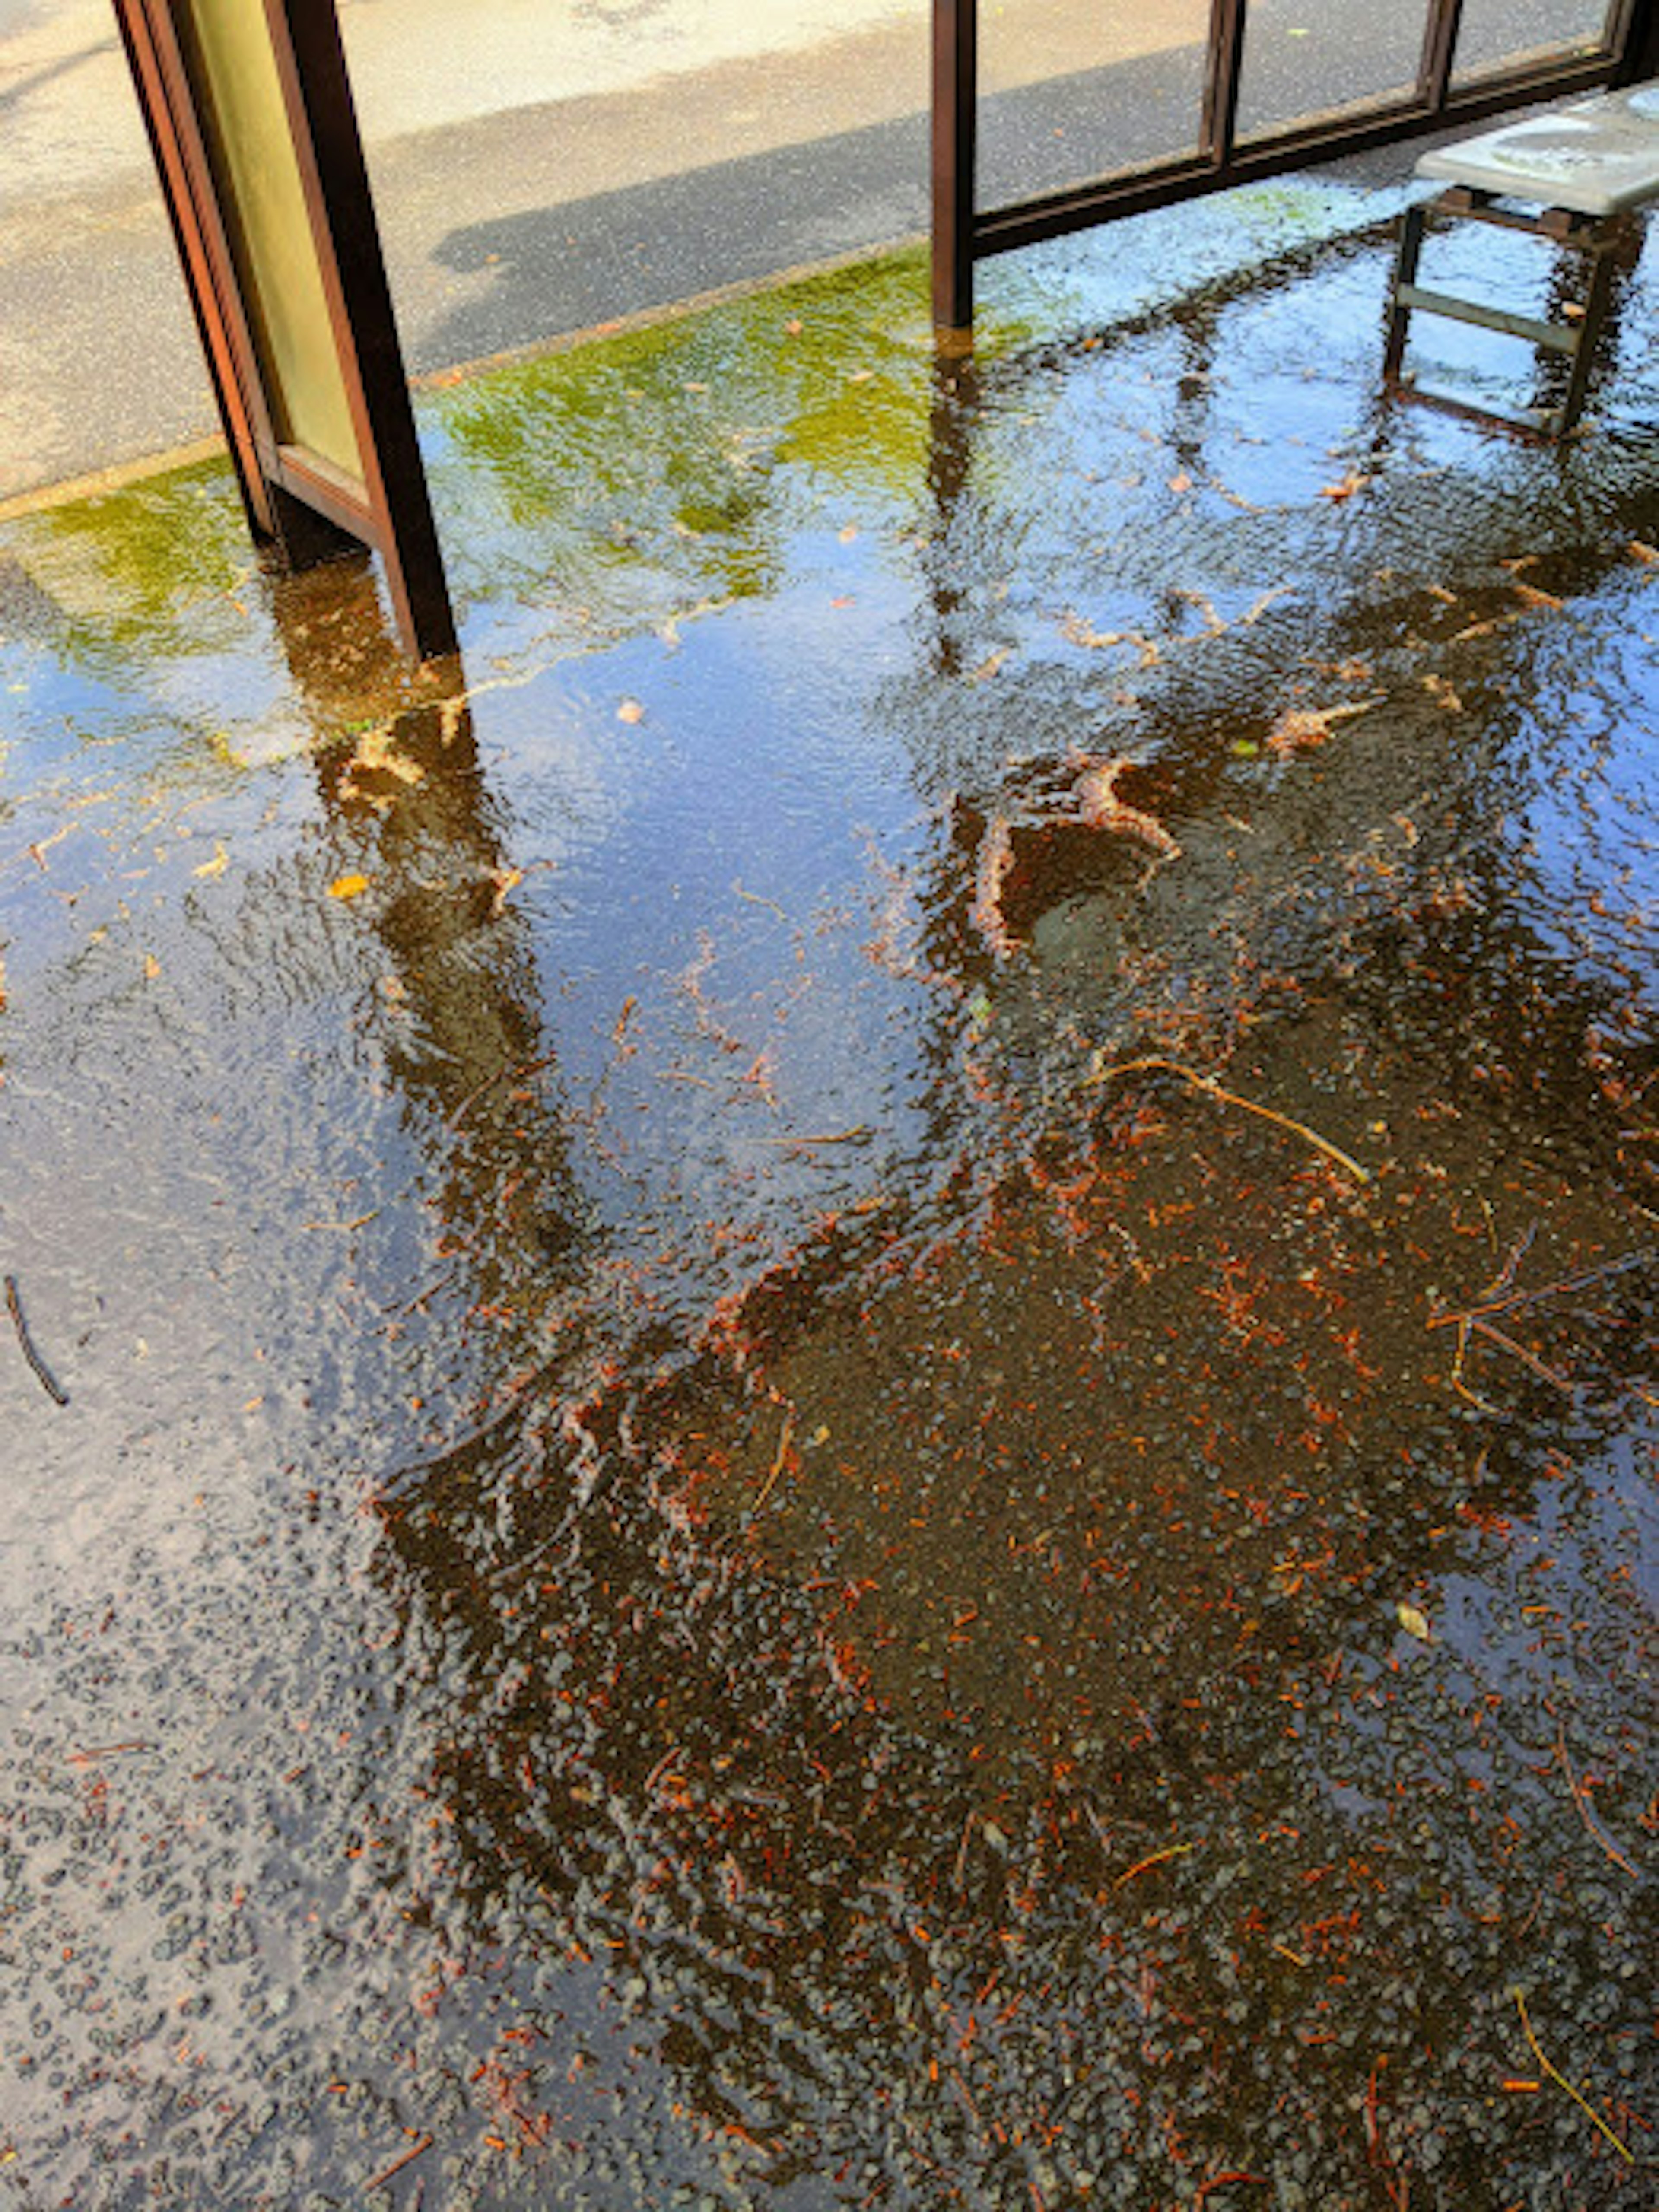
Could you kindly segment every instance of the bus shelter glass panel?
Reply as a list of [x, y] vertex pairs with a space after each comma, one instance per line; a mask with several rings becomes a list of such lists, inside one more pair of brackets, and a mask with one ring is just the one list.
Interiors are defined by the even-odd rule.
[[1100, 4], [1100, 0], [980, 0], [979, 205], [1000, 205], [1196, 151], [1199, 139], [1210, 0], [1165, 0], [1158, 6]]
[[1547, 6], [1539, 0], [1463, 0], [1454, 69], [1454, 84], [1529, 61], [1590, 52], [1602, 44], [1608, 34], [1610, 9], [1604, 0], [1550, 0]]
[[360, 479], [363, 469], [268, 25], [261, 0], [197, 0], [173, 10], [205, 109], [215, 164], [234, 215], [232, 248], [254, 320], [262, 366], [277, 416], [276, 434], [281, 442], [307, 448], [349, 478]]
[[1236, 128], [1239, 140], [1261, 138], [1323, 116], [1400, 101], [1413, 92], [1420, 64], [1428, 16], [1427, 0], [1379, 6], [1371, 0], [1249, 0]]

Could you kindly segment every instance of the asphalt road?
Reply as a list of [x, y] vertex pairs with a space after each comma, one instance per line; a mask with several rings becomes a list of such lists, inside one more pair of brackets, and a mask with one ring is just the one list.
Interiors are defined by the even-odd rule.
[[[927, 8], [916, 0], [344, 0], [343, 15], [394, 295], [411, 370], [434, 371], [789, 267], [919, 234], [927, 222]], [[191, 441], [215, 429], [215, 413], [106, 0], [0, 0], [0, 499]], [[1102, 14], [1068, 0], [984, 0], [981, 204], [998, 202], [1179, 149], [1194, 128], [1207, 8], [1204, 0], [1146, 0]], [[1240, 118], [1246, 131], [1404, 82], [1413, 69], [1420, 16], [1351, 0], [1255, 0]], [[1469, 0], [1464, 15], [1474, 62], [1595, 33], [1601, 11], [1594, 0]]]

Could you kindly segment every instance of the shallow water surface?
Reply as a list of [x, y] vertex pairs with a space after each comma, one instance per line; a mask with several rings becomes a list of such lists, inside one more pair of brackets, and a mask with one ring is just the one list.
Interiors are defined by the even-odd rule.
[[[465, 618], [460, 672], [403, 674], [360, 571], [272, 585], [251, 569], [230, 486], [211, 470], [11, 526], [0, 543], [0, 1260], [64, 1407], [0, 1338], [0, 2204], [593, 2206], [1643, 2207], [1652, 2202], [1653, 1496], [1656, 514], [1640, 349], [1617, 352], [1596, 433], [1559, 455], [1376, 400], [1387, 205], [1334, 187], [1281, 186], [1011, 268], [970, 361], [933, 362], [913, 263], [882, 263], [456, 386], [422, 418]], [[1632, 263], [1625, 329], [1652, 313], [1649, 263]]]

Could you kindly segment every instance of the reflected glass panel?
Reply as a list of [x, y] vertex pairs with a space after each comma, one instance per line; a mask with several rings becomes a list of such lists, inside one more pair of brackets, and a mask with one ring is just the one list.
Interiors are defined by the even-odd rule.
[[1329, 113], [1395, 102], [1411, 94], [1417, 82], [1428, 16], [1427, 0], [1404, 5], [1365, 6], [1354, 0], [1250, 0], [1237, 108], [1237, 137], [1241, 140], [1263, 137]]
[[1455, 83], [1541, 58], [1593, 51], [1604, 42], [1610, 10], [1605, 0], [1464, 0], [1454, 70]]
[[978, 204], [993, 207], [1196, 150], [1200, 125], [1210, 0], [1173, 0], [1157, 7], [1102, 7], [1097, 0], [981, 0]]

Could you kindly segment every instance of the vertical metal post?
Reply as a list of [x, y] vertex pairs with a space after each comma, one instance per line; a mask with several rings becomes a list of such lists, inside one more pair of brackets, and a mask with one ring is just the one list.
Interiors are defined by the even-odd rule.
[[1431, 0], [1415, 92], [1419, 104], [1437, 113], [1444, 106], [1451, 78], [1462, 9], [1462, 0]]
[[1248, 12], [1248, 0], [1212, 0], [1206, 52], [1206, 64], [1200, 123], [1200, 149], [1203, 157], [1217, 167], [1225, 166], [1232, 155]]
[[1382, 372], [1384, 384], [1393, 386], [1401, 377], [1412, 306], [1409, 289], [1415, 284], [1428, 210], [1420, 201], [1409, 206], [1404, 212], [1393, 286]]
[[933, 311], [935, 325], [949, 331], [969, 330], [974, 313], [975, 209], [977, 105], [977, 0], [933, 0], [932, 96], [932, 208]]
[[312, 0], [265, 0], [267, 15], [288, 34], [276, 42], [288, 99], [307, 124], [307, 195], [332, 248], [331, 307], [344, 353], [356, 365], [351, 393], [371, 507], [379, 523], [378, 541], [399, 631], [422, 659], [447, 657], [458, 650], [453, 613], [424, 473], [335, 6], [319, 7]]
[[[225, 13], [226, 0], [115, 0], [115, 8], [249, 520], [256, 541], [283, 567], [302, 568], [364, 544], [380, 554], [400, 634], [415, 658], [441, 659], [456, 651], [455, 631], [418, 448], [333, 0], [249, 0]], [[244, 196], [247, 163], [262, 161], [294, 182], [297, 211], [281, 231], [248, 221], [262, 198]], [[260, 112], [258, 32], [267, 41], [276, 108]], [[226, 52], [252, 61], [251, 75], [226, 76]], [[291, 302], [288, 352], [271, 336]], [[252, 88], [249, 106], [223, 95]], [[295, 388], [309, 395], [296, 420]], [[232, 31], [246, 46], [216, 44]]]
[[1659, 75], [1659, 0], [1624, 0], [1616, 9], [1615, 35], [1619, 42], [1620, 58], [1613, 82], [1620, 86], [1638, 83]]
[[1577, 325], [1568, 384], [1557, 419], [1555, 434], [1565, 438], [1574, 430], [1584, 409], [1602, 331], [1607, 322], [1613, 290], [1615, 237], [1604, 232], [1591, 250], [1589, 278], [1583, 316]]

